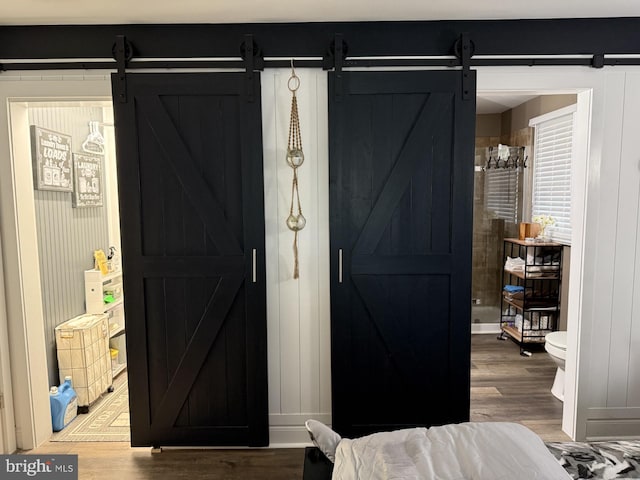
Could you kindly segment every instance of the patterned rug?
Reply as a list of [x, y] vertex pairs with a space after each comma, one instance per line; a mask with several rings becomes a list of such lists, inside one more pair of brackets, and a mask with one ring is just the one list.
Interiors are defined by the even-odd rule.
[[596, 479], [600, 480], [619, 479], [635, 479], [640, 480], [640, 441], [618, 441], [616, 442], [602, 442], [586, 443], [566, 442], [560, 443], [546, 442], [546, 446], [564, 467], [573, 479]]
[[89, 442], [93, 441], [108, 442], [130, 442], [129, 406], [128, 397], [128, 385], [126, 371], [114, 379], [114, 391], [110, 393], [104, 393], [101, 398], [90, 407], [88, 414], [80, 414], [66, 427], [62, 431], [54, 433], [51, 438], [51, 442]]

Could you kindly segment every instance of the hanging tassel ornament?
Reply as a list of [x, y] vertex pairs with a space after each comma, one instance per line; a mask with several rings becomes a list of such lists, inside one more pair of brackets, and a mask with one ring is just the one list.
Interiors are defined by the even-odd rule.
[[300, 85], [300, 79], [296, 76], [293, 64], [293, 60], [291, 60], [291, 66], [292, 72], [287, 84], [289, 89], [292, 93], [292, 98], [289, 131], [288, 143], [286, 159], [287, 163], [293, 170], [291, 201], [289, 215], [286, 221], [287, 227], [294, 232], [294, 240], [293, 244], [294, 258], [294, 269], [293, 278], [298, 279], [299, 275], [298, 240], [298, 232], [304, 228], [306, 224], [306, 220], [302, 212], [298, 188], [298, 178], [297, 169], [304, 163], [304, 155], [302, 146], [296, 92]]

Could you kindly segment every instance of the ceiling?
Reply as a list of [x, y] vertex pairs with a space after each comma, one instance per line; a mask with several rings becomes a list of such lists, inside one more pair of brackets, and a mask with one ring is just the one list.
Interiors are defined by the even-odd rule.
[[539, 94], [532, 92], [527, 92], [515, 93], [511, 92], [507, 93], [497, 92], [478, 92], [476, 102], [476, 114], [489, 114], [500, 113], [516, 107], [535, 97], [539, 96]]
[[608, 17], [623, 17], [640, 16], [640, 0], [539, 0], [535, 2], [524, 0], [318, 0], [185, 0], [178, 1], [160, 0], [114, 0], [89, 2], [85, 0], [2, 0], [0, 7], [0, 25], [78, 24], [199, 23], [301, 22], [346, 21], [441, 20]]

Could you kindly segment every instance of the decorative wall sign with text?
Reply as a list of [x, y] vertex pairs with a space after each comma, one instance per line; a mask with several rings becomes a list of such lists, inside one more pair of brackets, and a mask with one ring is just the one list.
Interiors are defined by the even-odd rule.
[[73, 207], [97, 207], [103, 205], [102, 174], [102, 157], [75, 153], [73, 154], [74, 182], [75, 187], [73, 197]]
[[32, 154], [34, 169], [34, 188], [41, 190], [48, 190], [68, 192], [73, 191], [72, 176], [71, 136], [31, 125]]

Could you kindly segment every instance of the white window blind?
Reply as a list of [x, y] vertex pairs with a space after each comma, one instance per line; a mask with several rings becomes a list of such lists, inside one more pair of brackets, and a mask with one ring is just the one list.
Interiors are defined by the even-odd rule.
[[493, 217], [514, 223], [518, 223], [518, 204], [519, 168], [492, 168], [485, 171], [485, 188], [486, 210], [491, 213]]
[[575, 105], [531, 120], [530, 125], [535, 126], [533, 180], [532, 217], [538, 215], [551, 215], [557, 222], [550, 229], [552, 240], [570, 245], [571, 239], [571, 170], [573, 143], [573, 134]]

